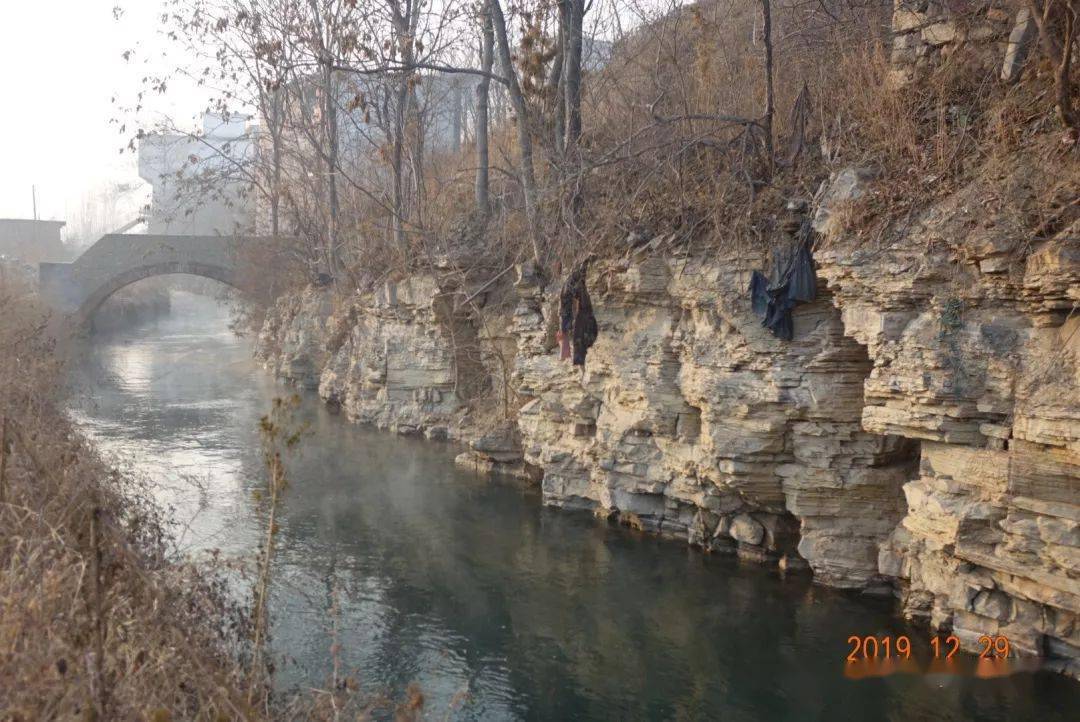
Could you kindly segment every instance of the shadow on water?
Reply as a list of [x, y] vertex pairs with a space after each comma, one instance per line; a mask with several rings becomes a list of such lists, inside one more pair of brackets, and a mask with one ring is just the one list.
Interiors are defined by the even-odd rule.
[[[778, 572], [699, 552], [598, 521], [586, 514], [544, 509], [537, 493], [513, 481], [486, 480], [453, 467], [453, 446], [394, 436], [349, 424], [309, 396], [299, 412], [313, 429], [291, 471], [293, 483], [282, 511], [273, 608], [273, 648], [285, 658], [277, 678], [282, 686], [323, 685], [330, 675], [334, 618], [344, 670], [355, 670], [362, 689], [398, 695], [410, 681], [419, 683], [433, 716], [460, 719], [722, 719], [727, 720], [918, 719], [1072, 720], [1080, 706], [1080, 685], [1048, 674], [1019, 674], [999, 679], [913, 675], [851, 681], [843, 675], [849, 635], [909, 635], [924, 655], [928, 633], [896, 620], [892, 604], [815, 587], [805, 578], [782, 579]], [[250, 361], [250, 347], [229, 332], [226, 312], [210, 301], [184, 295], [174, 300], [174, 316], [93, 341], [73, 375], [71, 413], [104, 450], [156, 482], [159, 501], [172, 507], [184, 550], [251, 554], [262, 536], [252, 494], [261, 475], [256, 422], [282, 390]]]

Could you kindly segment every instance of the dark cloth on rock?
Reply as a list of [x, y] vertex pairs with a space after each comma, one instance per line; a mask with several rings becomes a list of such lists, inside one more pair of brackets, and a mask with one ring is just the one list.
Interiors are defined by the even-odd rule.
[[752, 274], [749, 289], [753, 311], [758, 316], [763, 318], [767, 315], [769, 300], [768, 292], [769, 281], [760, 270], [754, 270]]
[[583, 365], [589, 348], [594, 344], [598, 334], [598, 329], [585, 281], [587, 264], [583, 263], [571, 272], [563, 286], [560, 296], [560, 329], [563, 339], [569, 338], [572, 346], [573, 365]]
[[777, 289], [769, 289], [769, 300], [767, 312], [762, 325], [770, 329], [774, 335], [786, 341], [793, 340], [793, 326], [792, 311], [797, 304], [787, 297], [787, 286], [782, 286]]
[[798, 304], [811, 302], [816, 299], [817, 291], [816, 272], [811, 251], [812, 235], [808, 222], [804, 222], [799, 234], [799, 241], [793, 253], [781, 248], [774, 248], [771, 274], [768, 280], [760, 270], [753, 271], [748, 289], [754, 313], [762, 319], [762, 325], [770, 329], [776, 337], [789, 341], [793, 339], [793, 323], [792, 312]]
[[794, 301], [805, 302], [811, 302], [816, 299], [817, 292], [816, 273], [812, 256], [809, 248], [809, 244], [804, 242], [799, 245], [791, 261], [788, 277], [788, 298]]

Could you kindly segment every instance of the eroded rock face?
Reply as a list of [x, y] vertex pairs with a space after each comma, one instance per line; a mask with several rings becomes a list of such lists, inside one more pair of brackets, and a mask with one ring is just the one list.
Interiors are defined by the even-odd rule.
[[822, 583], [856, 588], [877, 582], [880, 549], [905, 511], [902, 484], [913, 476], [913, 446], [899, 438], [862, 430], [863, 384], [872, 367], [864, 347], [845, 335], [841, 315], [826, 296], [796, 310], [794, 342], [776, 340], [752, 313], [745, 290], [751, 270], [764, 260], [756, 256], [690, 261], [654, 256], [630, 263], [598, 264], [588, 279], [601, 332], [582, 369], [558, 358], [554, 334], [557, 294], [524, 273], [517, 285], [519, 303], [509, 329], [517, 344], [511, 381], [522, 404], [515, 420], [463, 433], [458, 424], [467, 398], [460, 382], [468, 323], [451, 317], [435, 278], [419, 276], [383, 287], [379, 292], [332, 305], [325, 292], [310, 290], [281, 300], [268, 315], [256, 352], [280, 376], [311, 387], [317, 377], [319, 393], [354, 420], [401, 432], [467, 438], [471, 447], [460, 463], [541, 478], [546, 504], [593, 509], [639, 527], [756, 559], [784, 560], [789, 569], [809, 565]]
[[517, 390], [527, 400], [518, 415], [526, 461], [542, 469], [545, 503], [618, 515], [624, 522], [717, 549], [731, 549], [753, 558], [805, 557], [820, 581], [837, 586], [862, 587], [877, 577], [879, 547], [898, 523], [904, 510], [901, 486], [911, 476], [911, 446], [903, 440], [862, 430], [863, 383], [872, 366], [863, 347], [844, 335], [840, 315], [826, 297], [795, 311], [795, 341], [783, 342], [770, 335], [750, 309], [746, 291], [751, 269], [761, 264], [761, 258], [730, 258], [708, 261], [667, 260], [658, 256], [638, 262], [596, 267], [588, 278], [600, 334], [582, 369], [558, 358], [553, 339], [556, 310], [534, 280], [524, 276], [517, 285], [522, 302], [514, 321], [519, 344]]
[[323, 399], [341, 408], [349, 419], [402, 433], [421, 433], [434, 438], [446, 438], [454, 414], [463, 407], [458, 369], [465, 366], [456, 361], [451, 320], [443, 310], [443, 293], [433, 277], [417, 276], [398, 282], [387, 282], [375, 293], [338, 301], [336, 310], [329, 291], [312, 288], [282, 297], [268, 312], [255, 346], [255, 357], [280, 378], [318, 392]]
[[[457, 317], [435, 277], [417, 276], [335, 305], [323, 291], [310, 290], [281, 300], [268, 316], [256, 352], [278, 375], [311, 387], [355, 420], [406, 433], [421, 432], [471, 441], [459, 462], [486, 471], [504, 469], [540, 480], [545, 504], [584, 509], [715, 551], [812, 570], [816, 581], [835, 586], [898, 591], [907, 614], [954, 633], [972, 650], [982, 635], [1005, 634], [1015, 648], [1044, 656], [1052, 667], [1080, 676], [1080, 367], [1080, 221], [1064, 214], [1038, 239], [1026, 239], [1022, 221], [1004, 209], [1034, 205], [1039, 169], [1013, 164], [1010, 171], [987, 175], [904, 220], [902, 229], [871, 246], [845, 235], [842, 212], [831, 208], [817, 252], [820, 298], [795, 308], [793, 342], [775, 339], [753, 314], [746, 294], [750, 271], [764, 262], [760, 256], [684, 257], [649, 250], [637, 259], [594, 264], [587, 279], [600, 334], [582, 369], [559, 358], [555, 340], [558, 293], [524, 267], [516, 282], [517, 306], [510, 321]], [[514, 419], [462, 429], [471, 385], [501, 386], [508, 380], [521, 404]], [[859, 201], [850, 188], [872, 189], [876, 175], [854, 172], [835, 176], [858, 180], [845, 191], [825, 195], [826, 203]]]
[[254, 355], [264, 366], [278, 377], [305, 389], [317, 389], [325, 358], [324, 339], [327, 321], [331, 311], [330, 295], [324, 290], [309, 288], [299, 293], [282, 296], [267, 313], [261, 330], [255, 342]]
[[[277, 375], [318, 391], [355, 420], [402, 432], [464, 438], [471, 446], [457, 461], [485, 471], [503, 469], [540, 479], [545, 504], [586, 509], [709, 549], [813, 571], [816, 582], [850, 588], [896, 588], [908, 615], [952, 631], [972, 650], [982, 635], [1006, 634], [1014, 647], [1046, 658], [1050, 666], [1080, 678], [1080, 313], [1080, 222], [1074, 213], [1076, 190], [1056, 181], [1059, 169], [1007, 158], [952, 195], [929, 202], [891, 234], [870, 244], [848, 236], [846, 205], [860, 202], [883, 179], [878, 167], [836, 168], [815, 212], [820, 299], [795, 309], [793, 342], [775, 339], [752, 313], [746, 292], [751, 269], [764, 267], [764, 256], [666, 257], [657, 244], [632, 244], [652, 256], [592, 266], [588, 281], [600, 334], [582, 369], [558, 358], [555, 339], [558, 294], [526, 266], [519, 274], [513, 318], [456, 318], [434, 276], [416, 276], [331, 308], [327, 294], [312, 290], [281, 299], [268, 315], [255, 352]], [[905, 84], [954, 55], [1016, 79], [1024, 64], [1018, 43], [1031, 33], [1026, 12], [1017, 2], [957, 15], [947, 2], [895, 0], [892, 79]], [[515, 418], [464, 431], [460, 421], [476, 386], [511, 387], [521, 403]], [[1042, 218], [1035, 238], [1028, 214]]]
[[925, 210], [893, 243], [871, 249], [844, 242], [842, 226], [816, 252], [822, 291], [819, 300], [795, 309], [793, 342], [775, 339], [752, 312], [746, 292], [750, 271], [764, 260], [756, 256], [690, 259], [657, 255], [636, 260], [595, 264], [587, 279], [600, 332], [583, 369], [559, 359], [555, 341], [557, 292], [524, 269], [516, 284], [518, 304], [510, 323], [498, 323], [497, 337], [517, 340], [510, 381], [522, 403], [515, 419], [463, 433], [460, 422], [468, 405], [460, 378], [469, 323], [452, 315], [434, 278], [414, 277], [331, 308], [323, 292], [310, 291], [282, 300], [268, 317], [256, 351], [277, 374], [310, 385], [317, 376], [322, 397], [341, 406], [351, 419], [402, 432], [465, 438], [472, 444], [458, 461], [484, 471], [503, 469], [540, 479], [545, 504], [586, 509], [706, 548], [811, 571], [818, 583], [851, 588], [897, 588], [909, 615], [952, 630], [972, 649], [982, 634], [1006, 634], [1016, 648], [1047, 656], [1053, 666], [1075, 675], [1080, 651], [1080, 489], [1080, 363], [1080, 317], [1071, 314], [1080, 288], [1078, 229], [1069, 225], [1024, 253], [1008, 220], [972, 223], [975, 204], [988, 190], [969, 187]]
[[354, 299], [343, 307], [329, 322], [327, 361], [318, 385], [320, 396], [340, 407], [352, 421], [367, 423], [401, 433], [423, 433], [430, 437], [446, 438], [454, 414], [463, 406], [458, 394], [458, 370], [455, 360], [455, 344], [446, 318], [440, 318], [444, 302], [443, 293], [433, 276], [416, 276], [397, 282], [387, 282], [375, 294]]
[[870, 250], [836, 232], [816, 258], [841, 313], [845, 332], [865, 346], [873, 365], [865, 385], [864, 430], [921, 441], [921, 459], [917, 477], [905, 484], [906, 513], [880, 554], [880, 572], [901, 581], [907, 614], [928, 620], [935, 628], [951, 628], [969, 648], [976, 648], [979, 635], [1006, 634], [1017, 649], [1048, 656], [1051, 664], [1076, 676], [1080, 673], [1080, 333], [1080, 320], [1074, 313], [1080, 292], [1080, 223], [1066, 220], [1058, 233], [1040, 240], [1029, 240], [1014, 212], [986, 212], [988, 198], [998, 209], [1023, 208], [1036, 200], [1030, 175], [1040, 170], [1016, 165], [1011, 172], [985, 176], [923, 211], [895, 240]]

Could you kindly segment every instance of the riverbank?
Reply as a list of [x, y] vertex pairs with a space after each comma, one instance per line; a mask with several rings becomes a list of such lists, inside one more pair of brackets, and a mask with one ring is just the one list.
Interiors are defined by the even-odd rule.
[[212, 571], [172, 558], [161, 515], [136, 482], [107, 465], [71, 426], [62, 410], [63, 367], [53, 341], [44, 333], [46, 315], [27, 286], [8, 280], [0, 288], [0, 412], [4, 449], [0, 469], [0, 653], [0, 718], [15, 720], [53, 719], [68, 716], [90, 719], [254, 718], [258, 716], [242, 693], [246, 673], [233, 654], [243, 628], [243, 615], [229, 604]]
[[[354, 423], [307, 391], [296, 413], [308, 430], [290, 467], [291, 487], [279, 509], [271, 633], [280, 690], [321, 685], [336, 673], [350, 679], [361, 699], [402, 700], [419, 689], [427, 716], [460, 720], [575, 719], [842, 719], [854, 708], [871, 717], [1064, 721], [1080, 696], [1080, 686], [1054, 675], [1026, 673], [979, 679], [975, 659], [959, 654], [948, 675], [904, 674], [857, 679], [867, 669], [846, 664], [851, 634], [909, 637], [916, 669], [927, 672], [931, 653], [928, 630], [894, 617], [891, 601], [813, 585], [809, 576], [717, 554], [703, 554], [680, 543], [577, 512], [543, 506], [540, 488], [505, 476], [489, 478], [453, 464], [461, 445], [384, 432]], [[183, 530], [183, 544], [195, 558], [217, 548], [223, 558], [247, 558], [262, 542], [257, 420], [283, 387], [252, 362], [250, 342], [229, 332], [229, 312], [204, 298], [178, 298], [171, 318], [94, 341], [80, 364], [80, 381], [96, 390], [91, 398], [71, 398], [72, 415], [97, 448], [156, 480], [155, 494]]]
[[[206, 329], [198, 323], [175, 342], [161, 372], [147, 376], [140, 360], [105, 369], [93, 363], [98, 345], [139, 353], [132, 340], [171, 323], [175, 313], [88, 337], [58, 339], [49, 335], [50, 315], [29, 284], [9, 277], [0, 279], [0, 570], [0, 719], [16, 722], [67, 717], [86, 719], [214, 720], [333, 719], [360, 711], [413, 721], [424, 711], [423, 696], [411, 689], [359, 695], [352, 677], [329, 674], [306, 677], [303, 685], [281, 683], [276, 668], [281, 655], [263, 632], [257, 640], [252, 603], [260, 576], [254, 570], [267, 555], [265, 506], [257, 501], [267, 485], [259, 423], [278, 395], [261, 396], [240, 430], [253, 461], [244, 470], [243, 502], [249, 507], [245, 535], [230, 523], [216, 535], [199, 535], [208, 492], [207, 466], [185, 468], [180, 455], [146, 443], [159, 427], [140, 404], [126, 404], [109, 424], [110, 431], [123, 430], [135, 446], [121, 449], [87, 419], [108, 404], [110, 386], [139, 390], [156, 381], [175, 392], [184, 383], [183, 363]], [[229, 327], [230, 309], [208, 298], [180, 293], [172, 310], [190, 318], [192, 308], [216, 308], [220, 327], [202, 343], [213, 373], [199, 373], [197, 381], [213, 380], [222, 373], [220, 351], [240, 343]], [[191, 449], [214, 448], [214, 431], [197, 422], [182, 432]], [[191, 420], [194, 409], [162, 392], [157, 399], [170, 413]], [[268, 584], [267, 616], [278, 615], [279, 584], [273, 578]], [[217, 392], [201, 405], [212, 409], [223, 395]], [[247, 363], [241, 381], [251, 383], [254, 369]], [[333, 659], [330, 643], [319, 654]]]
[[[314, 287], [282, 298], [267, 315], [254, 353], [277, 377], [317, 392], [352, 420], [404, 433], [462, 440], [471, 446], [460, 463], [539, 479], [544, 505], [584, 509], [706, 549], [811, 572], [817, 583], [898, 597], [906, 616], [955, 635], [974, 652], [982, 636], [1008, 636], [1014, 649], [1072, 677], [1080, 676], [1080, 589], [1076, 583], [1080, 545], [1080, 429], [1079, 322], [1074, 313], [1080, 276], [1073, 221], [1021, 254], [1011, 244], [1018, 213], [1041, 194], [1035, 179], [1053, 177], [1051, 155], [996, 160], [958, 189], [916, 210], [871, 245], [842, 220], [884, 192], [871, 169], [848, 168], [835, 174], [811, 220], [815, 233], [816, 299], [793, 309], [791, 341], [764, 329], [747, 290], [755, 269], [769, 268], [769, 250], [699, 254], [663, 234], [635, 243], [623, 258], [595, 261], [586, 277], [599, 334], [582, 368], [559, 358], [556, 339], [560, 286], [527, 264], [517, 268], [514, 280], [479, 289], [463, 286], [459, 275], [432, 269], [347, 296]], [[1006, 196], [1014, 200], [970, 233], [974, 200]]]

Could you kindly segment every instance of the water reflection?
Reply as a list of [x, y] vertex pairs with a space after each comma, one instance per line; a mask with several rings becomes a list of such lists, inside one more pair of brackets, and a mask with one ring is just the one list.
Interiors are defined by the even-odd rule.
[[[1077, 710], [1080, 686], [1050, 675], [1023, 674], [999, 680], [913, 675], [849, 681], [843, 674], [850, 634], [908, 634], [925, 655], [926, 632], [905, 627], [891, 616], [889, 606], [779, 578], [775, 572], [713, 557], [574, 514], [541, 508], [537, 495], [513, 482], [490, 482], [453, 468], [453, 448], [351, 426], [309, 398], [299, 411], [313, 430], [292, 470], [293, 482], [282, 515], [273, 618], [275, 651], [288, 659], [278, 674], [281, 685], [323, 684], [331, 673], [332, 628], [336, 622], [344, 668], [357, 670], [364, 690], [399, 694], [410, 681], [420, 683], [433, 717], [463, 719], [714, 719], [736, 720], [889, 719], [1071, 719]], [[71, 412], [102, 447], [156, 482], [160, 501], [173, 507], [185, 549], [250, 554], [262, 537], [252, 493], [261, 474], [256, 423], [280, 389], [250, 362], [249, 348], [228, 331], [225, 311], [196, 297], [177, 297], [173, 317], [93, 343], [75, 378]]]

